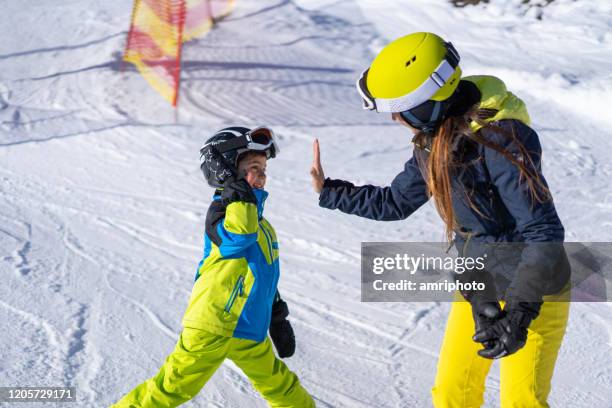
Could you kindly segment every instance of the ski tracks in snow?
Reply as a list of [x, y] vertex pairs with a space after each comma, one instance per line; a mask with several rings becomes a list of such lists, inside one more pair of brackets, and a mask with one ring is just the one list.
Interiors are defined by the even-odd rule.
[[[446, 304], [380, 304], [359, 302], [359, 243], [365, 240], [438, 240], [431, 225], [436, 211], [427, 205], [405, 223], [376, 223], [319, 209], [308, 178], [312, 137], [320, 137], [326, 174], [364, 184], [388, 184], [410, 154], [405, 133], [390, 124], [388, 117], [361, 111], [353, 81], [387, 39], [373, 23], [377, 12], [362, 14], [356, 1], [246, 1], [239, 2], [236, 12], [205, 37], [189, 43], [184, 50], [182, 100], [177, 122], [166, 105], [131, 68], [119, 75], [116, 53], [122, 46], [115, 24], [95, 20], [90, 29], [109, 31], [83, 40], [82, 46], [51, 46], [10, 56], [20, 68], [12, 72], [26, 79], [0, 83], [0, 240], [3, 250], [0, 267], [6, 282], [0, 289], [0, 314], [12, 329], [2, 336], [7, 345], [0, 350], [7, 380], [17, 385], [77, 385], [79, 406], [96, 407], [106, 405], [156, 371], [177, 338], [179, 325], [202, 249], [204, 214], [210, 191], [203, 187], [197, 166], [197, 151], [206, 135], [228, 124], [267, 124], [278, 130], [282, 154], [270, 164], [270, 198], [265, 211], [280, 237], [282, 278], [279, 289], [290, 305], [299, 351], [288, 362], [322, 407], [387, 407], [428, 405], [438, 351], [447, 312]], [[612, 223], [604, 221], [612, 210], [612, 195], [603, 192], [612, 170], [605, 157], [612, 147], [602, 128], [527, 95], [545, 151], [545, 171], [570, 239], [609, 239]], [[556, 378], [557, 401], [568, 400], [581, 407], [608, 400], [611, 372], [596, 359], [603, 347], [600, 341], [582, 342], [576, 331], [599, 333], [610, 347], [609, 315], [578, 305], [562, 353]], [[237, 407], [265, 405], [236, 366], [226, 362], [191, 406]], [[548, 83], [544, 77], [508, 72], [503, 75], [516, 83]], [[593, 397], [586, 394], [593, 386], [567, 376], [577, 368], [603, 391]], [[424, 11], [424, 20], [441, 17], [442, 4]], [[402, 24], [384, 23], [404, 31], [410, 28], [402, 14], [390, 9]], [[112, 12], [91, 3], [89, 17]], [[499, 389], [498, 377], [492, 372], [486, 386]], [[68, 67], [77, 50], [81, 68]], [[602, 225], [599, 237], [593, 235], [592, 225]], [[575, 211], [587, 203], [595, 211]]]
[[[272, 8], [260, 1], [257, 5], [260, 9], [255, 13], [249, 13], [248, 8], [255, 4], [244, 5], [245, 10], [226, 20], [204, 38], [185, 48], [183, 65], [187, 119], [201, 121], [194, 112], [203, 117], [212, 115], [218, 121], [229, 124], [237, 122], [290, 126], [322, 126], [363, 123], [364, 116], [358, 111], [348, 118], [346, 106], [355, 98], [353, 85], [355, 72], [363, 68], [355, 64], [364, 56], [364, 48], [375, 39], [376, 33], [363, 17], [355, 13], [356, 8], [352, 2], [340, 2], [326, 9], [304, 9], [292, 1], [280, 2]], [[340, 113], [327, 115], [323, 121], [320, 109]], [[279, 106], [291, 106], [291, 115], [287, 115]], [[238, 28], [245, 24], [249, 24], [248, 32]], [[254, 42], [253, 37], [266, 40]]]

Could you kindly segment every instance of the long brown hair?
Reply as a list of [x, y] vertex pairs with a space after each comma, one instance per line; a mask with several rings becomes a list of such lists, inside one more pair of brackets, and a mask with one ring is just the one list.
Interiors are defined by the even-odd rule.
[[[423, 147], [427, 145], [430, 151], [426, 162], [420, 163], [427, 185], [429, 194], [433, 197], [435, 206], [445, 225], [446, 239], [451, 242], [453, 231], [460, 233], [460, 228], [455, 217], [452, 199], [452, 176], [458, 171], [468, 165], [461, 161], [454, 149], [461, 136], [495, 150], [519, 168], [519, 178], [518, 183], [526, 183], [529, 191], [532, 202], [545, 202], [551, 199], [550, 191], [544, 183], [536, 166], [525, 146], [518, 140], [513, 129], [509, 131], [498, 126], [486, 123], [485, 120], [494, 116], [498, 111], [490, 109], [481, 109], [475, 107], [462, 116], [447, 117], [438, 128], [434, 136], [429, 138], [424, 134], [418, 134], [415, 138], [415, 145]], [[496, 132], [509, 139], [518, 151], [516, 155], [499, 145], [483, 137], [481, 133], [482, 128]], [[465, 196], [469, 206], [480, 215], [484, 216], [474, 204], [466, 192]], [[469, 128], [472, 120], [483, 127], [475, 133]]]

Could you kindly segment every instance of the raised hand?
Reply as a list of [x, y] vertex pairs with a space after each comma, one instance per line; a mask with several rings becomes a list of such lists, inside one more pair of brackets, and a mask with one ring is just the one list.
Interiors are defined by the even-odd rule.
[[217, 150], [213, 145], [209, 145], [201, 150], [202, 169], [206, 178], [211, 186], [221, 189], [221, 200], [224, 205], [228, 205], [235, 201], [242, 201], [257, 204], [257, 200], [253, 192], [251, 187], [246, 180], [238, 175], [238, 171], [235, 166], [227, 161]]
[[313, 161], [312, 166], [310, 172], [312, 179], [312, 184], [314, 189], [316, 193], [320, 193], [322, 191], [325, 180], [323, 169], [320, 160], [320, 153], [319, 142], [316, 138], [313, 143]]
[[200, 151], [202, 164], [201, 167], [207, 180], [215, 187], [223, 187], [228, 182], [237, 179], [237, 169], [225, 160], [225, 159], [217, 150], [213, 145], [207, 145]]

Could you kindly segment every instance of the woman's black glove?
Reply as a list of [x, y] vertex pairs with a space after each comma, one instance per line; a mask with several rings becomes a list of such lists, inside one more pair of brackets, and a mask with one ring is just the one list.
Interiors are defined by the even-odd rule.
[[[484, 284], [484, 290], [461, 291], [462, 296], [470, 303], [475, 326], [475, 334], [489, 328], [501, 317], [502, 311], [499, 303], [497, 299], [497, 292], [495, 282], [493, 277], [488, 271], [484, 270], [476, 271], [472, 270], [456, 277], [456, 281], [475, 281]], [[487, 341], [482, 343], [487, 348], [495, 346], [492, 341]]]
[[521, 349], [526, 343], [528, 331], [527, 330], [531, 322], [537, 315], [533, 315], [533, 309], [527, 303], [526, 306], [507, 307], [492, 324], [476, 332], [473, 338], [474, 341], [482, 343], [486, 346], [483, 350], [479, 350], [478, 354], [483, 357], [491, 359], [497, 359], [514, 353]]
[[291, 357], [295, 351], [296, 345], [294, 332], [290, 323], [287, 319], [289, 312], [287, 304], [279, 297], [278, 292], [272, 308], [272, 313], [269, 331], [270, 336], [280, 358]]
[[[475, 325], [475, 333], [481, 332], [489, 328], [501, 317], [502, 313], [500, 305], [497, 301], [484, 301], [480, 302], [476, 301], [471, 304], [473, 317]], [[486, 349], [494, 347], [494, 341], [484, 341], [483, 344]]]

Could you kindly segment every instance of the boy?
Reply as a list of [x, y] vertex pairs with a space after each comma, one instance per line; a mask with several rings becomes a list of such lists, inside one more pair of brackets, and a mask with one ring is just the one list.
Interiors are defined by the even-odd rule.
[[201, 151], [201, 168], [209, 185], [217, 189], [206, 217], [204, 257], [199, 265], [189, 304], [183, 319], [184, 328], [176, 346], [156, 376], [139, 385], [117, 403], [114, 407], [175, 407], [194, 397], [227, 357], [243, 370], [254, 386], [272, 407], [286, 407], [307, 408], [315, 406], [311, 397], [300, 384], [298, 378], [275, 355], [267, 335], [268, 330], [280, 357], [290, 357], [295, 349], [295, 340], [291, 326], [287, 320], [288, 308], [277, 292], [279, 274], [278, 245], [274, 229], [262, 215], [264, 202], [268, 194], [265, 190], [267, 159], [275, 157], [279, 150], [270, 129], [262, 127], [251, 130], [240, 127], [222, 129], [206, 142]]

